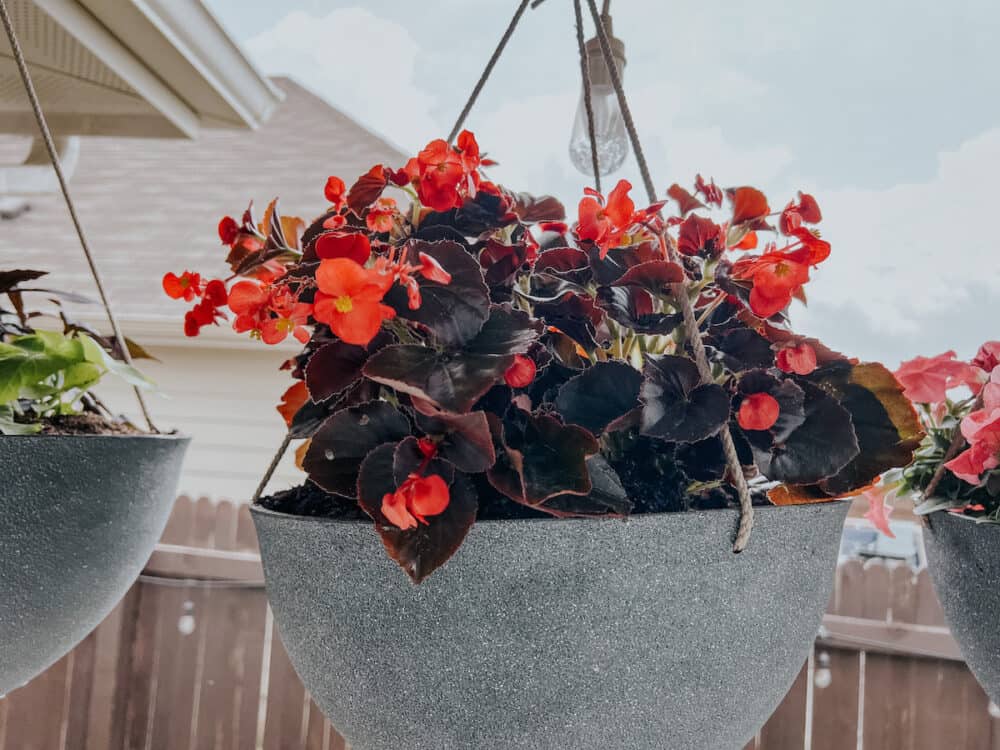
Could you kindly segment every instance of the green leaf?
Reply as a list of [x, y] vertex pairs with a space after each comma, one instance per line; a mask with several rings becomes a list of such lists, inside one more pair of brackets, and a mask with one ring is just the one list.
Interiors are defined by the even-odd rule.
[[41, 430], [41, 425], [36, 423], [23, 423], [15, 421], [15, 414], [13, 409], [8, 405], [0, 405], [0, 434], [15, 435], [22, 435], [35, 434]]
[[41, 384], [43, 380], [68, 367], [83, 360], [83, 351], [79, 343], [60, 334], [47, 331], [37, 331], [33, 334], [14, 338], [7, 344], [0, 343], [0, 403], [7, 403], [18, 397], [22, 388]]
[[90, 336], [77, 334], [85, 353], [85, 360], [115, 374], [131, 385], [145, 389], [151, 389], [155, 387], [154, 383], [141, 373], [138, 369], [127, 363], [114, 358]]

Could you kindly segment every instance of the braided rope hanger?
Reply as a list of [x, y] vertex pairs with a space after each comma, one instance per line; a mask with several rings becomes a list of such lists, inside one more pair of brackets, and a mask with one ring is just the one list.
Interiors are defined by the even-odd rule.
[[[112, 330], [114, 338], [123, 360], [131, 366], [133, 361], [124, 335], [113, 310], [100, 273], [95, 261], [69, 189], [68, 182], [63, 171], [52, 135], [42, 109], [21, 47], [14, 28], [5, 0], [0, 0], [0, 19], [10, 43], [17, 67], [56, 176], [71, 219]], [[142, 393], [136, 385], [132, 387], [143, 416], [151, 432], [158, 433]]]

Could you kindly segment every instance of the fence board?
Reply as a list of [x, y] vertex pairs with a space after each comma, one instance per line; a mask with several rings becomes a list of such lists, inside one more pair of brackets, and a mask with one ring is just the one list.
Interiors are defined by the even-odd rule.
[[804, 665], [785, 698], [759, 733], [761, 750], [775, 750], [802, 746], [806, 731], [807, 698], [808, 684], [808, 665]]
[[814, 684], [812, 714], [811, 750], [844, 750], [855, 747], [858, 728], [858, 704], [860, 657], [857, 651], [840, 649], [817, 649], [814, 672], [818, 674], [820, 670], [828, 669], [829, 683]]

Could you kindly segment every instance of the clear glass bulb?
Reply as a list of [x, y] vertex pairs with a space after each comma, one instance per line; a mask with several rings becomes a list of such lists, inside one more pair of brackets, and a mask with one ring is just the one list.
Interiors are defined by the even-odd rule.
[[[600, 83], [591, 83], [591, 95], [594, 120], [594, 129], [597, 146], [599, 173], [603, 176], [614, 172], [621, 167], [629, 151], [627, 132], [614, 87], [610, 84]], [[585, 175], [593, 175], [593, 166], [587, 114], [582, 92], [573, 125], [569, 147], [570, 158], [574, 166]]]

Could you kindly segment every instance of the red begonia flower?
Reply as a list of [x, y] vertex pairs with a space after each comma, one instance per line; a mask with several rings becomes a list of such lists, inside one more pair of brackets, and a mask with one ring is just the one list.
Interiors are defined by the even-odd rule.
[[473, 133], [467, 130], [463, 130], [458, 136], [456, 140], [456, 147], [460, 154], [463, 166], [467, 173], [471, 174], [477, 171], [482, 163], [479, 146]]
[[383, 321], [394, 318], [396, 314], [394, 309], [380, 302], [394, 281], [392, 277], [365, 268], [350, 258], [334, 258], [321, 261], [316, 273], [316, 279], [319, 289], [315, 296], [313, 315], [316, 320], [327, 324], [340, 339], [349, 344], [367, 345], [378, 332]]
[[330, 176], [327, 181], [324, 188], [324, 194], [327, 199], [332, 205], [335, 211], [339, 211], [344, 206], [346, 199], [346, 186], [343, 180], [335, 176]]
[[800, 191], [798, 194], [799, 202], [796, 209], [804, 222], [811, 224], [819, 223], [822, 219], [822, 214], [817, 202], [813, 196]]
[[343, 214], [338, 213], [330, 216], [324, 220], [322, 225], [324, 229], [335, 230], [341, 229], [346, 226], [347, 220]]
[[757, 248], [758, 244], [758, 234], [754, 231], [748, 231], [737, 244], [733, 245], [731, 249], [742, 250], [752, 250]]
[[276, 315], [265, 320], [260, 329], [262, 342], [272, 345], [282, 342], [290, 333], [301, 343], [305, 344], [309, 342], [310, 336], [309, 330], [305, 327], [312, 312], [312, 305], [307, 303], [296, 303], [289, 309], [275, 310]]
[[810, 375], [817, 367], [817, 358], [816, 353], [812, 346], [805, 342], [801, 342], [797, 345], [783, 348], [778, 351], [776, 357], [776, 364], [778, 368], [785, 372], [801, 375]]
[[782, 212], [779, 221], [779, 229], [782, 234], [789, 235], [793, 232], [801, 227], [802, 223], [802, 215], [797, 211], [794, 203], [789, 203]]
[[812, 231], [804, 227], [800, 227], [792, 231], [791, 235], [795, 237], [808, 252], [808, 261], [809, 265], [817, 265], [829, 257], [831, 250], [831, 244], [821, 239]]
[[732, 274], [734, 278], [752, 280], [753, 284], [749, 301], [752, 312], [762, 318], [768, 318], [784, 309], [809, 279], [809, 266], [806, 261], [808, 256], [801, 253], [787, 253], [772, 251], [755, 258], [742, 258], [733, 265]]
[[164, 275], [162, 282], [162, 286], [166, 294], [173, 299], [182, 299], [189, 302], [203, 293], [200, 274], [184, 271], [180, 277], [171, 272]]
[[947, 391], [952, 388], [974, 379], [976, 374], [971, 365], [957, 360], [955, 351], [948, 351], [931, 358], [919, 356], [902, 364], [894, 374], [896, 378], [904, 388], [904, 394], [911, 402], [934, 404], [945, 400]]
[[444, 269], [437, 260], [423, 252], [418, 253], [419, 265], [419, 270], [422, 276], [427, 279], [438, 283], [447, 285], [451, 282], [452, 278], [451, 274]]
[[752, 187], [740, 187], [727, 190], [733, 206], [733, 215], [731, 221], [731, 225], [738, 225], [743, 223], [762, 219], [770, 213], [770, 209], [766, 196], [760, 191]]
[[462, 159], [448, 143], [442, 139], [437, 139], [428, 144], [416, 157], [420, 170], [420, 176], [417, 188], [418, 196], [422, 204], [436, 211], [446, 211], [462, 204], [457, 188], [465, 175]]
[[743, 400], [737, 414], [737, 420], [740, 427], [746, 430], [766, 430], [771, 428], [779, 418], [780, 408], [778, 401], [768, 393], [759, 392], [747, 395]]
[[370, 231], [378, 233], [386, 233], [392, 230], [394, 217], [398, 214], [396, 200], [388, 196], [378, 199], [370, 209], [366, 217], [366, 225]]
[[320, 260], [339, 258], [347, 258], [363, 266], [371, 256], [371, 246], [369, 238], [365, 234], [358, 232], [331, 232], [320, 235], [315, 242], [315, 253]]
[[536, 375], [537, 369], [535, 362], [531, 358], [518, 354], [514, 356], [514, 361], [507, 369], [504, 375], [504, 379], [508, 386], [515, 388], [522, 388], [526, 387], [532, 383]]
[[695, 180], [695, 191], [702, 194], [706, 202], [717, 206], [721, 206], [723, 201], [723, 193], [721, 189], [715, 185], [713, 178], [707, 184], [699, 173]]
[[395, 492], [384, 495], [381, 508], [382, 513], [388, 521], [398, 528], [405, 530], [417, 528], [419, 522], [428, 526], [427, 517], [441, 514], [446, 510], [450, 502], [450, 494], [448, 486], [442, 477], [434, 474], [424, 477], [411, 473]]
[[235, 243], [240, 233], [240, 226], [232, 217], [226, 216], [220, 220], [218, 227], [218, 234], [223, 245], [231, 246]]
[[723, 228], [708, 218], [691, 213], [681, 224], [678, 236], [678, 250], [681, 254], [692, 256], [699, 255], [703, 251], [710, 257], [718, 255], [725, 247], [725, 234]]
[[275, 407], [284, 420], [287, 426], [291, 426], [294, 416], [309, 399], [309, 395], [307, 387], [304, 381], [299, 380], [287, 389], [281, 397], [281, 402]]
[[635, 204], [627, 194], [633, 186], [626, 180], [620, 180], [608, 196], [607, 203], [604, 203], [602, 195], [591, 189], [586, 189], [584, 198], [579, 202], [576, 232], [579, 239], [594, 242], [600, 249], [600, 257], [603, 259], [611, 248], [618, 246], [629, 228], [636, 220]]

